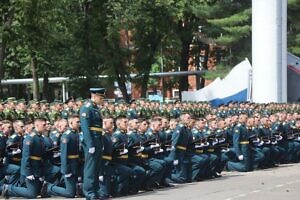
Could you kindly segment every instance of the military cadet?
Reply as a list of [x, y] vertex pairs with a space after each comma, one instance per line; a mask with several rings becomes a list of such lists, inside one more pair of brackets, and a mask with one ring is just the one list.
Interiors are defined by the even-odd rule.
[[73, 109], [75, 103], [74, 96], [73, 98], [72, 96], [68, 98], [65, 103], [64, 106], [65, 107], [63, 111], [62, 109], [61, 116], [64, 119], [68, 119], [68, 116], [73, 114], [75, 113]]
[[252, 168], [252, 161], [249, 143], [249, 137], [248, 132], [245, 126], [246, 121], [247, 119], [247, 115], [242, 113], [239, 117], [239, 123], [235, 126], [233, 136], [233, 150], [235, 153], [238, 159], [237, 163], [236, 161], [228, 161], [227, 166], [228, 170], [244, 172], [250, 171]]
[[76, 193], [76, 185], [78, 173], [79, 155], [79, 135], [78, 135], [80, 127], [80, 120], [78, 115], [71, 115], [68, 119], [69, 128], [62, 134], [61, 138], [60, 147], [61, 153], [60, 157], [61, 161], [61, 166], [60, 170], [64, 180], [65, 187], [60, 187], [53, 184], [49, 183], [47, 187], [47, 194], [49, 195], [60, 196], [70, 198], [74, 198]]
[[86, 101], [80, 109], [80, 115], [81, 129], [83, 133], [83, 145], [85, 161], [84, 166], [84, 170], [83, 191], [86, 199], [98, 199], [99, 197], [98, 193], [97, 193], [99, 185], [99, 174], [101, 169], [102, 151], [102, 119], [100, 114], [99, 105], [103, 104], [103, 100], [105, 93], [105, 88], [90, 88], [91, 95], [91, 99]]
[[187, 149], [188, 141], [187, 126], [190, 119], [190, 115], [185, 113], [180, 116], [180, 122], [177, 126], [172, 136], [172, 149], [169, 155], [170, 159], [174, 160], [173, 161], [173, 164], [175, 167], [174, 173], [172, 173], [171, 180], [177, 183], [182, 183], [186, 182], [188, 178], [187, 175], [187, 168], [189, 167], [186, 165], [190, 163], [184, 163], [185, 153]]
[[[104, 128], [104, 133], [103, 142], [104, 148], [102, 157], [103, 161], [102, 179], [100, 182], [100, 189], [99, 193], [101, 198], [105, 199], [111, 196], [117, 197], [127, 195], [129, 190], [129, 182], [132, 175], [132, 170], [122, 162], [119, 158], [119, 153], [113, 152], [119, 149], [114, 149], [112, 139], [111, 137], [114, 131], [114, 122], [112, 117], [108, 117], [103, 120]], [[126, 153], [123, 159], [126, 160]], [[115, 187], [111, 187], [112, 184]]]
[[181, 107], [180, 101], [175, 101], [174, 105], [171, 111], [170, 116], [172, 118], [179, 118], [181, 114], [180, 105]]
[[202, 178], [212, 178], [216, 173], [216, 167], [219, 162], [219, 160], [217, 156], [213, 154], [206, 154], [204, 150], [209, 147], [209, 143], [206, 138], [205, 135], [206, 129], [205, 131], [206, 121], [204, 118], [199, 118], [201, 119], [196, 120], [194, 127], [192, 128], [193, 142], [195, 144], [194, 149], [194, 153], [199, 156], [208, 156], [209, 161], [209, 165], [207, 169], [206, 174], [202, 172], [201, 174], [194, 174], [193, 180], [198, 180]]
[[[100, 185], [99, 194], [101, 199], [106, 199], [110, 197], [112, 193], [111, 184], [112, 186], [112, 176], [113, 172], [112, 157], [112, 151], [113, 153], [111, 135], [112, 135], [114, 127], [114, 123], [113, 118], [105, 117], [107, 118], [103, 118], [103, 144], [102, 165], [102, 171], [99, 177]], [[119, 185], [115, 182], [118, 180], [113, 180], [115, 181], [114, 184], [116, 188]], [[127, 182], [129, 178], [129, 174], [128, 177]]]
[[24, 123], [20, 120], [18, 120], [13, 122], [13, 126], [14, 132], [11, 136], [8, 137], [7, 144], [7, 162], [13, 164], [19, 165], [20, 167], [21, 161], [21, 152], [23, 139], [24, 131]]
[[16, 110], [17, 118], [15, 119], [24, 120], [27, 118], [26, 108], [27, 109], [25, 104], [25, 100], [24, 99], [20, 99], [19, 101], [18, 99], [18, 103], [16, 107]]
[[24, 138], [31, 133], [34, 128], [34, 126], [33, 121], [29, 120], [27, 120], [23, 123], [25, 124], [24, 127]]
[[[45, 148], [45, 153], [43, 156], [43, 166], [45, 169], [47, 173], [45, 175], [45, 181], [49, 182], [53, 182], [58, 178], [59, 174], [59, 167], [55, 165], [54, 164], [53, 160], [58, 158], [60, 154], [59, 151], [59, 147], [55, 146], [54, 146], [53, 142], [49, 136], [50, 131], [51, 127], [49, 124], [49, 121], [46, 120], [45, 130], [42, 134], [42, 136]], [[60, 163], [60, 159], [58, 159], [59, 164]]]
[[[157, 182], [160, 186], [168, 186], [168, 184], [165, 179], [170, 178], [172, 169], [172, 161], [171, 159], [167, 160], [166, 153], [165, 155], [164, 150], [161, 145], [164, 141], [165, 139], [163, 135], [165, 134], [161, 131], [162, 121], [160, 117], [154, 117], [154, 118], [150, 120], [150, 126], [146, 133], [144, 134], [140, 134], [146, 138], [146, 141], [150, 141], [145, 147], [144, 151], [149, 157], [148, 162], [149, 160], [149, 166], [152, 170], [152, 175], [147, 179], [145, 184], [149, 186], [150, 188], [154, 186], [153, 183]], [[153, 182], [152, 184], [151, 182], [152, 180]]]
[[259, 132], [259, 136], [260, 142], [258, 146], [262, 151], [264, 154], [265, 158], [263, 164], [264, 167], [270, 167], [275, 166], [275, 153], [276, 153], [271, 144], [270, 138], [271, 138], [270, 122], [268, 118], [266, 117], [262, 117], [260, 120]]
[[260, 143], [259, 134], [259, 130], [255, 125], [255, 121], [253, 117], [249, 117], [247, 120], [246, 125], [247, 131], [248, 129], [250, 143], [251, 147], [251, 152], [253, 156], [253, 168], [256, 169], [259, 167], [263, 167], [264, 159], [265, 161], [265, 156], [261, 149], [257, 147]]
[[116, 120], [116, 124], [117, 128], [115, 132], [113, 133], [112, 138], [113, 146], [115, 155], [114, 157], [114, 161], [120, 164], [126, 165], [130, 167], [132, 171], [131, 176], [129, 190], [128, 192], [131, 194], [135, 194], [136, 193], [142, 188], [146, 175], [146, 174], [145, 170], [141, 167], [137, 165], [133, 165], [132, 167], [128, 161], [128, 137], [127, 133], [128, 121], [125, 115], [120, 115]]
[[[2, 126], [2, 124], [0, 124], [0, 192], [4, 191], [2, 190], [3, 184], [9, 184], [14, 183], [18, 180], [19, 176], [19, 171], [20, 167], [16, 165], [11, 164], [7, 164], [9, 163], [5, 161], [6, 157], [6, 150], [7, 136], [5, 135], [1, 132]], [[11, 175], [9, 179], [5, 178], [7, 175]], [[5, 192], [2, 194], [5, 195]]]
[[26, 187], [18, 187], [13, 185], [9, 185], [3, 184], [3, 190], [2, 194], [6, 197], [12, 196], [19, 197], [30, 198], [28, 199], [36, 198], [40, 193], [42, 184], [44, 180], [45, 173], [43, 163], [43, 156], [45, 153], [45, 147], [43, 138], [42, 134], [45, 130], [46, 124], [46, 120], [37, 118], [34, 123], [35, 128], [30, 135], [25, 138], [23, 144], [21, 166], [21, 175], [25, 177]]
[[127, 118], [130, 119], [137, 119], [139, 117], [138, 114], [136, 107], [137, 107], [136, 103], [136, 99], [135, 101], [134, 99], [130, 101], [130, 107], [127, 111]]

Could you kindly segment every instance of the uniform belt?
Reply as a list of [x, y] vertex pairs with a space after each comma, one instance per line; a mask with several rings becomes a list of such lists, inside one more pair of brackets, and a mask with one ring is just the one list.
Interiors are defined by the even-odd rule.
[[242, 141], [240, 142], [238, 143], [240, 144], [249, 144], [249, 141]]
[[197, 150], [194, 152], [199, 153], [203, 153], [205, 151], [201, 150]]
[[119, 156], [116, 158], [123, 159], [128, 159], [128, 155], [121, 155], [123, 156]]
[[21, 161], [21, 158], [18, 158], [14, 157], [10, 159], [13, 161], [14, 161], [18, 162]]
[[140, 153], [135, 156], [137, 157], [144, 158], [148, 158], [150, 156], [148, 154], [144, 154]]
[[41, 157], [37, 156], [30, 156], [30, 159], [33, 160], [41, 161], [43, 159]]
[[102, 155], [102, 159], [111, 161], [112, 159], [112, 157], [110, 156]]
[[176, 148], [182, 150], [186, 150], [186, 147], [178, 145], [177, 144]]
[[70, 159], [75, 159], [79, 158], [79, 157], [78, 153], [77, 155], [68, 155], [67, 158]]
[[98, 127], [89, 127], [90, 130], [93, 131], [97, 132], [102, 133], [103, 129]]
[[213, 149], [209, 149], [206, 151], [210, 152], [214, 152], [216, 150]]

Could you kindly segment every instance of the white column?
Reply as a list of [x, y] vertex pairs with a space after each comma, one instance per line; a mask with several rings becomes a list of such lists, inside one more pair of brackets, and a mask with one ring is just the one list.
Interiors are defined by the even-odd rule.
[[252, 47], [253, 85], [253, 101], [258, 103], [279, 102], [286, 102], [286, 66], [286, 16], [287, 0], [252, 0]]

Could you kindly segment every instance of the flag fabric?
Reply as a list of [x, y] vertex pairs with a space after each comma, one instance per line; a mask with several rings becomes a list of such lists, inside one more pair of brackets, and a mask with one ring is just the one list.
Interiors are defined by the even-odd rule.
[[182, 91], [182, 101], [209, 101], [214, 106], [218, 106], [222, 104], [226, 104], [232, 101], [240, 102], [247, 101], [248, 91], [250, 81], [249, 80], [249, 75], [251, 68], [251, 63], [246, 59], [240, 63], [233, 68], [227, 76], [223, 79], [217, 78], [212, 83], [205, 87], [199, 90], [195, 91]]

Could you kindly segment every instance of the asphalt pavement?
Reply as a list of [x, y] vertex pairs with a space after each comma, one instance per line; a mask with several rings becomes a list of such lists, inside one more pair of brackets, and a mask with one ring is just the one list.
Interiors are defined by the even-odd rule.
[[[119, 198], [113, 198], [113, 200], [181, 200], [300, 200], [300, 163], [294, 164], [281, 165], [275, 168], [244, 173], [236, 172], [223, 172], [221, 178], [192, 183], [177, 185], [172, 188], [159, 189], [152, 192], [142, 192], [136, 195]], [[44, 198], [47, 199], [64, 199], [66, 198], [53, 197], [51, 198]], [[79, 200], [83, 200], [85, 198], [75, 198]]]

